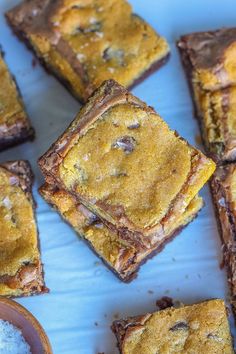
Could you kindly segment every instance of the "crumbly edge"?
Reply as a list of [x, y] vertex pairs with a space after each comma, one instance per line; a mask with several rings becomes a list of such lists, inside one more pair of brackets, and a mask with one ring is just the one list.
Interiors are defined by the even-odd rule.
[[[20, 10], [24, 9], [24, 3], [27, 1], [23, 1], [21, 4], [17, 5], [7, 12], [6, 12], [5, 16], [8, 22], [14, 33], [20, 40], [24, 42], [29, 49], [36, 55], [40, 62], [48, 72], [56, 76], [57, 78], [74, 97], [82, 104], [86, 103], [87, 100], [76, 92], [75, 91], [69, 81], [63, 76], [50, 64], [39, 55], [35, 49], [33, 44], [29, 39], [27, 35], [27, 31], [24, 31], [21, 25], [18, 24], [14, 17]], [[138, 76], [133, 78], [133, 82], [129, 85], [128, 89], [132, 89], [139, 84], [156, 71], [168, 61], [170, 54], [170, 47], [165, 56], [153, 62], [142, 72]], [[85, 79], [81, 76], [82, 81]], [[32, 0], [37, 2], [37, 0]]]
[[228, 283], [231, 293], [231, 302], [235, 321], [236, 323], [236, 283], [235, 276], [236, 278], [235, 268], [236, 254], [235, 250], [236, 244], [236, 221], [234, 215], [231, 210], [229, 202], [227, 200], [227, 195], [223, 183], [224, 180], [230, 172], [230, 169], [236, 165], [234, 164], [230, 164], [218, 167], [218, 169], [213, 176], [210, 184], [211, 188], [211, 193], [219, 232], [222, 244], [223, 264], [226, 266], [228, 279]]
[[[27, 270], [34, 272], [35, 271], [38, 278], [34, 280], [22, 288], [11, 288], [9, 285], [9, 290], [6, 296], [11, 297], [15, 297], [28, 296], [43, 293], [45, 293], [49, 291], [44, 282], [44, 273], [40, 259], [34, 264], [24, 265], [20, 267], [17, 273], [13, 276], [3, 275], [5, 276], [0, 277], [0, 282], [6, 285], [16, 283], [20, 284], [21, 280], [24, 280], [24, 273], [27, 274]], [[26, 195], [32, 205], [32, 206], [35, 211], [35, 204], [32, 193], [32, 187], [34, 176], [30, 165], [28, 161], [24, 160], [19, 160], [17, 161], [9, 161], [1, 164], [0, 166], [4, 168], [8, 171], [14, 174], [18, 177], [19, 185], [22, 189]], [[40, 248], [39, 236], [38, 238], [38, 248]]]

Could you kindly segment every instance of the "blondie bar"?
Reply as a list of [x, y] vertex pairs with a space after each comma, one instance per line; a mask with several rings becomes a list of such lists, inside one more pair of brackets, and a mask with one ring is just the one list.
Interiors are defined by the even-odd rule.
[[236, 28], [230, 28], [209, 32], [192, 33], [188, 35], [182, 36], [178, 43], [184, 67], [186, 72], [193, 97], [196, 113], [199, 119], [205, 146], [207, 150], [216, 162], [233, 161], [236, 159], [236, 126], [235, 113], [236, 91]]
[[133, 14], [132, 9], [128, 2], [124, 0], [55, 0], [32, 0], [24, 1], [6, 14], [8, 20], [14, 31], [32, 47], [40, 59], [70, 90], [81, 101], [85, 101], [95, 89], [105, 80], [113, 78], [128, 88], [132, 86], [165, 62], [169, 53], [169, 47], [165, 39], [159, 36], [150, 25], [137, 15]]
[[176, 223], [200, 189], [212, 174], [215, 168], [215, 164], [198, 150], [192, 147], [175, 132], [171, 131], [167, 125], [156, 113], [153, 108], [149, 107], [113, 80], [103, 83], [86, 104], [66, 131], [39, 160], [39, 164], [48, 183], [53, 184], [72, 193], [83, 204], [119, 234], [126, 241], [149, 248], [160, 241], [176, 227]]
[[114, 321], [112, 329], [116, 336], [118, 341], [118, 345], [121, 354], [179, 353], [186, 354], [198, 353], [207, 354], [234, 354], [231, 334], [227, 317], [227, 312], [223, 300], [210, 300], [197, 304], [176, 308], [172, 307], [167, 309], [141, 316], [133, 317], [122, 320]]
[[34, 131], [31, 126], [31, 125], [24, 108], [23, 102], [20, 95], [19, 90], [14, 79], [10, 73], [5, 62], [4, 63], [3, 54], [0, 49], [0, 74], [1, 78], [0, 85], [0, 151], [6, 148], [17, 144], [34, 137]]
[[25, 161], [14, 161], [0, 164], [0, 264], [0, 296], [27, 296], [48, 291], [44, 284], [42, 266], [40, 258], [38, 236], [37, 228], [34, 213], [34, 203], [31, 192], [33, 177], [29, 163]]

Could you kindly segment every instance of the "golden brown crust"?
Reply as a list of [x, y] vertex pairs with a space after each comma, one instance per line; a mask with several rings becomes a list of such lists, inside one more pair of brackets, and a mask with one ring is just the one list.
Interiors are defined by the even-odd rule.
[[[175, 133], [170, 131], [168, 127], [155, 112], [153, 108], [149, 107], [131, 94], [116, 82], [109, 80], [100, 87], [89, 100], [66, 131], [39, 160], [39, 164], [45, 176], [48, 183], [54, 183], [71, 192], [86, 206], [106, 223], [120, 231], [120, 235], [126, 240], [137, 242], [145, 247], [150, 247], [161, 239], [173, 226], [175, 221], [197, 193], [214, 169], [214, 164], [201, 153], [190, 146]], [[87, 171], [91, 177], [88, 182], [80, 175], [85, 166], [78, 170], [77, 165], [83, 166], [88, 160]], [[113, 195], [115, 200], [109, 201], [108, 194]], [[158, 185], [159, 193], [155, 192], [154, 185]], [[84, 190], [80, 189], [80, 177], [82, 182]], [[81, 140], [83, 151], [77, 151], [80, 147]], [[107, 179], [99, 178], [99, 173]], [[94, 174], [94, 165], [98, 166]], [[164, 191], [168, 188], [168, 194]], [[93, 148], [89, 146], [94, 144]]]
[[212, 179], [211, 184], [212, 196], [216, 212], [221, 239], [224, 265], [226, 266], [228, 275], [228, 281], [231, 293], [231, 301], [235, 318], [236, 320], [236, 164], [229, 164], [227, 165], [218, 167]]
[[34, 214], [34, 203], [31, 192], [33, 177], [32, 171], [27, 161], [12, 161], [0, 164], [0, 222], [2, 233], [0, 239], [1, 262], [0, 263], [0, 295], [5, 296], [28, 296], [49, 291], [44, 284], [42, 267], [39, 252], [38, 234]]
[[109, 229], [105, 224], [67, 192], [46, 184], [41, 187], [39, 191], [43, 198], [55, 208], [61, 215], [89, 245], [92, 249], [113, 271], [120, 279], [127, 282], [132, 280], [135, 276], [139, 268], [145, 261], [159, 252], [164, 246], [168, 242], [187, 224], [197, 215], [202, 206], [202, 199], [198, 197], [192, 201], [177, 224], [175, 229], [168, 234], [158, 243], [150, 249], [145, 249], [137, 244], [136, 247], [132, 244], [120, 237], [117, 232]]
[[108, 2], [104, 0], [78, 1], [58, 0], [33, 0], [25, 1], [11, 10], [6, 14], [8, 21], [18, 35], [26, 40], [46, 66], [65, 82], [70, 89], [82, 102], [105, 80], [113, 78], [120, 82], [127, 87], [131, 86], [146, 74], [158, 68], [165, 60], [169, 54], [169, 47], [165, 40], [156, 33], [143, 19], [133, 14], [131, 6], [124, 0], [112, 0]]
[[19, 90], [16, 83], [14, 79], [11, 75], [3, 59], [3, 55], [0, 49], [0, 73], [1, 77], [0, 90], [0, 151], [10, 146], [17, 144], [34, 137], [34, 132], [32, 128], [29, 120], [26, 114]]
[[118, 341], [118, 345], [121, 354], [146, 354], [159, 352], [178, 353], [188, 354], [193, 353], [222, 354], [220, 353], [230, 354], [234, 353], [226, 309], [223, 300], [210, 300], [198, 304], [181, 307], [177, 309], [172, 307], [164, 310], [142, 316], [133, 317], [113, 322], [112, 329], [116, 336]]

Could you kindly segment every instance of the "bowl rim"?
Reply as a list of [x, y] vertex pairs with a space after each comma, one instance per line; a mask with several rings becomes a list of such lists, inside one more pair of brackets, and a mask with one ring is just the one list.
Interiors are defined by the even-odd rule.
[[[38, 334], [45, 354], [53, 354], [50, 342], [49, 341], [48, 337], [44, 329], [37, 319], [35, 318], [33, 314], [22, 305], [15, 301], [11, 299], [0, 296], [0, 303], [2, 303], [12, 308], [22, 315], [29, 322], [30, 322]], [[13, 321], [11, 323], [14, 325]], [[1, 315], [0, 318], [1, 320]]]

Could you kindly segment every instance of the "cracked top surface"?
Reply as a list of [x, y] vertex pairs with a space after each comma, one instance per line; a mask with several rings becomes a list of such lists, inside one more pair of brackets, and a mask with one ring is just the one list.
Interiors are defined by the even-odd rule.
[[194, 353], [213, 354], [234, 354], [230, 332], [225, 306], [223, 300], [210, 300], [196, 305], [186, 306], [177, 309], [171, 308], [142, 316], [132, 318], [115, 322], [115, 329], [117, 336], [120, 340], [121, 354], [163, 354], [179, 353], [188, 354]]
[[0, 248], [0, 276], [14, 276], [23, 265], [26, 264], [37, 261], [39, 258], [39, 253], [37, 245], [37, 229], [34, 216], [33, 203], [29, 194], [22, 186], [25, 182], [22, 183], [21, 179], [18, 175], [11, 172], [1, 165], [0, 166]]
[[143, 230], [154, 227], [171, 211], [177, 215], [182, 213], [215, 169], [214, 163], [170, 130], [166, 123], [149, 107], [130, 94], [117, 83], [108, 81], [101, 86], [72, 123], [68, 129], [38, 162], [46, 176], [50, 174], [67, 189], [73, 192], [87, 206], [98, 215], [112, 223], [116, 223], [136, 229]]
[[[0, 88], [0, 129], [4, 131], [8, 127], [13, 125], [21, 120], [24, 121], [28, 121], [20, 98], [19, 97], [16, 86], [0, 52], [0, 75], [1, 79]], [[1, 130], [0, 133], [1, 135]]]
[[7, 14], [11, 24], [28, 38], [38, 54], [64, 78], [69, 82], [74, 92], [84, 100], [105, 80], [113, 78], [125, 86], [129, 86], [154, 63], [165, 57], [169, 51], [168, 43], [154, 31], [151, 26], [139, 17], [133, 14], [131, 6], [124, 0], [92, 0], [88, 1], [80, 0], [74, 1], [30, 0], [21, 4]]

